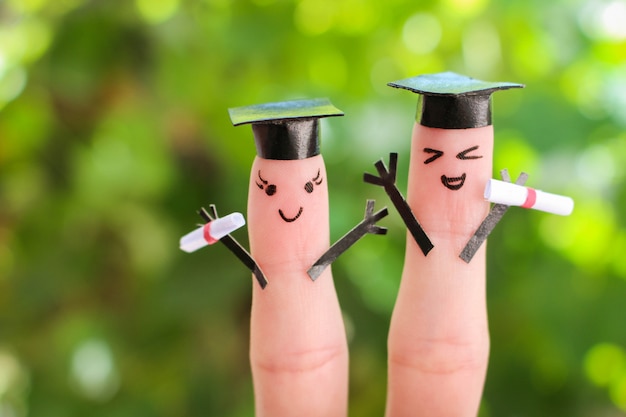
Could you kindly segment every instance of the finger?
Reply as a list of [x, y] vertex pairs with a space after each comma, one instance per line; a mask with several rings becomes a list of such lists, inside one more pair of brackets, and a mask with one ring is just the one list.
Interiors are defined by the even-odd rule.
[[[413, 132], [407, 196], [407, 201], [435, 246], [425, 257], [411, 235], [407, 233], [407, 248], [400, 290], [393, 314], [389, 337], [389, 374], [387, 416], [476, 416], [479, 405], [486, 371], [489, 347], [485, 295], [485, 250], [483, 245], [469, 265], [459, 258], [459, 254], [488, 211], [488, 204], [482, 199], [482, 188], [491, 175], [493, 127], [469, 129], [435, 129], [416, 124]], [[423, 163], [430, 155], [424, 154], [424, 148], [436, 149], [443, 152], [443, 156], [427, 164]], [[471, 154], [483, 158], [455, 158], [458, 153], [477, 144], [479, 148]]]
[[[375, 166], [380, 176], [383, 181], [389, 181], [388, 177], [389, 173], [383, 161], [381, 160], [380, 160], [375, 163]], [[391, 178], [391, 182], [394, 182], [395, 178]]]
[[347, 344], [340, 310], [333, 282], [330, 267], [326, 269], [316, 281], [311, 281], [306, 271], [329, 247], [328, 193], [325, 181], [310, 182], [319, 172], [323, 180], [326, 174], [322, 157], [318, 156], [300, 160], [270, 160], [257, 158], [253, 164], [249, 191], [248, 217], [251, 253], [270, 281], [264, 291], [254, 284], [252, 306], [250, 354], [255, 396], [256, 416], [286, 417], [291, 416], [345, 416], [347, 412], [348, 361]]
[[363, 178], [364, 182], [369, 183], [375, 185], [384, 185], [384, 182], [382, 178], [378, 177], [375, 176], [369, 173], [364, 173], [364, 174]]
[[395, 153], [390, 153], [390, 160], [389, 175], [395, 182], [397, 167], [398, 154], [394, 152]]

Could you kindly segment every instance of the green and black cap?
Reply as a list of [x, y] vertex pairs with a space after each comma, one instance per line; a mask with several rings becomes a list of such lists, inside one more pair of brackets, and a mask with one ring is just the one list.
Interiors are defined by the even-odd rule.
[[328, 99], [321, 99], [299, 100], [261, 104], [228, 109], [233, 126], [251, 123], [253, 131], [258, 156], [265, 159], [284, 160], [295, 160], [308, 158], [320, 154], [319, 118], [338, 116], [344, 116], [343, 112], [332, 105]]
[[488, 82], [475, 79], [452, 72], [440, 73], [422, 75], [389, 83], [387, 84], [392, 87], [404, 89], [420, 94], [416, 119], [422, 125], [429, 127], [448, 129], [461, 129], [482, 127], [492, 125], [491, 110], [491, 96], [493, 92], [514, 88], [523, 88], [525, 85], [507, 82]]

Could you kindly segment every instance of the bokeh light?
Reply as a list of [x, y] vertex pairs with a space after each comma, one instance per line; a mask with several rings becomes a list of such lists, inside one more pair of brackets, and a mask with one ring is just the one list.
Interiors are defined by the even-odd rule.
[[[327, 97], [347, 115], [324, 122], [322, 151], [327, 165], [333, 242], [361, 220], [364, 201], [374, 197], [377, 207], [392, 206], [382, 190], [362, 182], [363, 172], [375, 173], [374, 162], [398, 151], [398, 187], [406, 191], [411, 130], [415, 119], [417, 96], [388, 87], [386, 83], [422, 73], [454, 71], [486, 80], [520, 82], [526, 88], [494, 97], [494, 177], [505, 167], [514, 179], [523, 171], [529, 174], [528, 186], [575, 198], [575, 212], [567, 218], [512, 207], [490, 237], [488, 247], [488, 307], [490, 315], [491, 359], [480, 417], [516, 415], [619, 415], [626, 410], [626, 337], [622, 321], [626, 286], [626, 0], [532, 2], [520, 0], [386, 0], [198, 0], [6, 0], [0, 3], [0, 416], [70, 415], [151, 417], [156, 416], [253, 415], [254, 403], [248, 360], [248, 341], [251, 281], [247, 270], [219, 244], [190, 255], [178, 251], [178, 239], [201, 221], [195, 210], [214, 202], [220, 212], [246, 211], [249, 169], [254, 153], [249, 127], [233, 128], [228, 118], [228, 107], [306, 97]], [[350, 415], [367, 417], [385, 413], [386, 336], [404, 261], [405, 226], [394, 210], [382, 223], [390, 230], [383, 239], [363, 239], [332, 265], [335, 282], [350, 334], [351, 364]], [[235, 235], [247, 247], [245, 229]]]
[[77, 346], [72, 358], [72, 362], [70, 374], [72, 379], [75, 383], [78, 390], [85, 396], [90, 399], [98, 401], [105, 401], [111, 398], [119, 387], [119, 380], [112, 355], [110, 349], [106, 343], [100, 340], [88, 340]]
[[619, 41], [626, 39], [626, 28], [624, 24], [626, 20], [626, 2], [622, 0], [590, 0], [581, 8], [579, 16], [580, 24], [583, 30], [589, 37], [600, 40]]

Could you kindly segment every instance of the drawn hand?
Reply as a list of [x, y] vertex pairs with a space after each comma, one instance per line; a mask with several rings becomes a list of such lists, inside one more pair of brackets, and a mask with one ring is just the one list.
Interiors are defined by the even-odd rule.
[[[504, 215], [510, 206], [502, 204], [494, 204], [489, 213], [469, 240], [459, 256], [463, 260], [467, 263], [469, 263], [475, 254]], [[518, 185], [524, 185], [528, 178], [528, 174], [521, 172], [515, 183]], [[503, 169], [500, 173], [503, 181], [507, 182], [511, 182], [511, 179], [507, 169]]]
[[374, 175], [367, 173], [364, 174], [364, 181], [371, 184], [382, 186], [387, 189], [395, 188], [397, 165], [398, 153], [390, 153], [389, 168], [388, 170], [387, 168], [382, 160], [376, 161], [375, 166], [380, 176], [378, 177]]
[[364, 181], [376, 185], [383, 186], [411, 234], [425, 256], [432, 250], [434, 246], [417, 220], [409, 205], [396, 186], [396, 173], [398, 153], [390, 153], [389, 170], [381, 159], [374, 164], [380, 176], [378, 177], [368, 173], [364, 173]]
[[367, 200], [364, 220], [330, 247], [328, 251], [314, 263], [308, 271], [308, 274], [312, 280], [316, 280], [321, 274], [327, 266], [331, 264], [339, 256], [366, 234], [374, 234], [383, 235], [387, 233], [386, 227], [377, 226], [376, 222], [388, 215], [388, 209], [384, 208], [376, 213], [374, 213], [374, 200]]
[[[228, 235], [221, 238], [220, 241], [222, 243], [241, 260], [244, 265], [254, 274], [261, 288], [265, 288], [267, 284], [267, 280], [263, 272], [248, 252], [231, 236]], [[208, 213], [206, 209], [201, 208], [198, 213], [207, 223], [219, 218], [215, 205], [211, 204], [209, 207], [211, 214]]]

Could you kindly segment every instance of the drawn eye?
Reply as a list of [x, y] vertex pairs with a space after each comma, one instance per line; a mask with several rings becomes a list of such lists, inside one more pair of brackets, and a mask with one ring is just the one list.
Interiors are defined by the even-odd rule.
[[276, 193], [277, 189], [276, 185], [272, 184], [268, 184], [268, 181], [262, 178], [259, 169], [258, 173], [258, 177], [261, 182], [260, 184], [257, 180], [256, 184], [261, 190], [265, 190], [265, 192], [268, 196], [272, 196]]
[[307, 182], [304, 187], [305, 191], [308, 193], [312, 193], [314, 190], [314, 184], [319, 185], [323, 182], [323, 178], [321, 178], [321, 172], [318, 168], [318, 171], [316, 175], [312, 180]]
[[468, 156], [467, 153], [469, 153], [478, 149], [480, 147], [477, 145], [474, 146], [464, 150], [456, 155], [456, 158], [462, 160], [466, 160], [479, 159], [483, 157], [482, 155], [472, 155]]
[[430, 157], [424, 161], [424, 164], [428, 164], [434, 161], [440, 157], [443, 156], [443, 151], [437, 150], [430, 148], [424, 148], [423, 150], [424, 152], [429, 154], [433, 154], [434, 155]]

